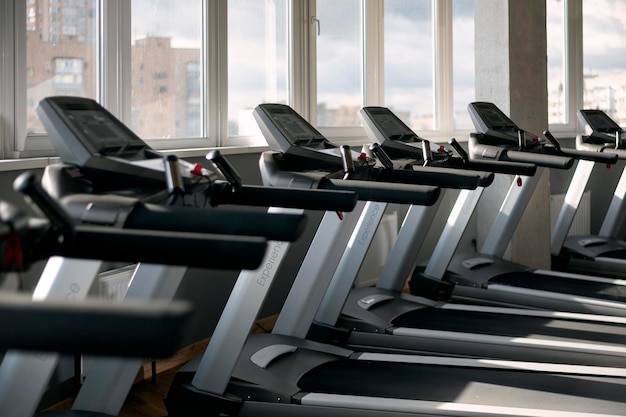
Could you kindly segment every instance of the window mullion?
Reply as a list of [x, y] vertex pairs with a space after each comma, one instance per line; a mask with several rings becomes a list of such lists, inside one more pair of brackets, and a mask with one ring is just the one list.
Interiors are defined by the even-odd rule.
[[290, 103], [297, 112], [302, 115], [308, 115], [310, 111], [310, 103], [309, 98], [311, 94], [310, 87], [310, 72], [313, 68], [310, 60], [315, 58], [308, 52], [312, 49], [310, 43], [313, 42], [311, 30], [311, 18], [314, 18], [309, 13], [309, 0], [297, 1], [291, 0], [290, 5], [291, 14], [290, 19], [289, 56], [289, 77]]
[[306, 30], [308, 37], [308, 80], [307, 84], [308, 110], [306, 113], [302, 113], [303, 117], [307, 118], [314, 126], [316, 124], [317, 116], [317, 32], [319, 22], [316, 21], [316, 0], [308, 0], [308, 8]]
[[363, 9], [363, 61], [363, 101], [364, 105], [383, 105], [384, 99], [384, 3], [376, 0], [364, 0]]
[[[131, 125], [132, 119], [132, 98], [131, 94], [132, 88], [132, 14], [131, 2], [121, 0], [119, 6], [118, 32], [119, 64], [117, 74], [119, 90], [116, 93], [116, 98], [119, 108], [119, 113], [121, 118], [127, 125]], [[105, 0], [100, 1], [106, 2]]]
[[[18, 30], [14, 27], [16, 22], [15, 11], [23, 2], [8, 2], [0, 2], [0, 82], [1, 84], [0, 89], [4, 92], [0, 98], [0, 113], [3, 117], [0, 118], [0, 158], [7, 158], [13, 151], [16, 144], [14, 138], [16, 138], [16, 117], [15, 94], [21, 89], [16, 89], [15, 75], [18, 69], [18, 59], [25, 60], [24, 54], [20, 54], [19, 58], [16, 53], [16, 41], [15, 37]], [[21, 134], [25, 136], [26, 132], [22, 130]], [[26, 64], [22, 61], [22, 65]]]
[[577, 110], [583, 108], [584, 104], [583, 55], [583, 31], [582, 0], [565, 0], [565, 11], [566, 15], [565, 24], [565, 46], [566, 56], [564, 57], [565, 67], [565, 81], [567, 98], [566, 103], [567, 126], [572, 130], [578, 131], [578, 123], [576, 115]]
[[228, 20], [227, 12], [228, 8], [228, 0], [206, 0], [206, 13], [205, 36], [206, 66], [204, 94], [206, 98], [205, 113], [205, 131], [208, 137], [215, 141], [216, 146], [223, 146], [228, 138]]
[[26, 12], [25, 1], [9, 2], [14, 3], [12, 13], [7, 14], [7, 19], [13, 18], [13, 22], [7, 22], [9, 27], [13, 27], [13, 35], [8, 38], [13, 40], [11, 45], [13, 49], [13, 54], [8, 56], [14, 57], [14, 65], [9, 70], [9, 65], [5, 66], [8, 72], [12, 72], [7, 79], [8, 83], [13, 83], [13, 86], [7, 86], [9, 91], [13, 91], [13, 95], [9, 95], [13, 100], [13, 122], [12, 131], [14, 140], [6, 145], [8, 147], [7, 152], [16, 152], [16, 156], [25, 149], [25, 144], [27, 137], [27, 122], [26, 118], [27, 100], [27, 55], [21, 51], [26, 51], [27, 45], [26, 18]]
[[453, 30], [452, 26], [453, 14], [452, 0], [436, 0], [433, 4], [433, 38], [434, 44], [433, 51], [434, 55], [433, 59], [434, 67], [433, 71], [434, 89], [434, 101], [435, 129], [443, 133], [452, 132], [454, 128], [453, 116], [454, 112], [453, 105], [453, 59], [452, 54]]
[[132, 65], [131, 50], [132, 46], [131, 35], [132, 13], [131, 2], [122, 0], [102, 1], [99, 9], [101, 14], [99, 35], [101, 44], [99, 73], [100, 85], [98, 91], [100, 103], [129, 126], [131, 122], [131, 101]]

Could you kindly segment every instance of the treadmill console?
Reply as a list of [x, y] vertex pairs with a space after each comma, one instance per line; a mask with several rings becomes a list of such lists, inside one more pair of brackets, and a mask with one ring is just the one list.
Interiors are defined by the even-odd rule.
[[[253, 110], [253, 114], [265, 139], [272, 150], [282, 152], [287, 157], [298, 161], [302, 170], [309, 167], [339, 169], [343, 166], [340, 147], [330, 142], [306, 120], [288, 105], [268, 103], [259, 105]], [[360, 152], [351, 151], [354, 161], [364, 162]]]
[[588, 125], [592, 130], [591, 134], [585, 137], [585, 141], [594, 144], [606, 144], [611, 143], [615, 144], [617, 148], [622, 148], [626, 147], [626, 132], [612, 119], [602, 110], [579, 110], [578, 115], [580, 122], [584, 125]]
[[425, 142], [430, 144], [431, 155], [434, 160], [447, 158], [451, 155], [441, 146], [430, 142], [420, 137], [411, 129], [395, 114], [387, 107], [368, 106], [360, 109], [358, 114], [369, 137], [375, 139], [387, 153], [392, 158], [412, 158], [420, 160], [425, 160], [422, 147]]
[[520, 146], [519, 132], [521, 131], [524, 139], [522, 146], [528, 146], [537, 145], [540, 141], [537, 136], [522, 130], [494, 104], [489, 102], [473, 102], [468, 105], [468, 110], [472, 121], [478, 133], [488, 137], [490, 144], [495, 146], [518, 147]]
[[[102, 185], [109, 184], [105, 188], [136, 185], [162, 185], [166, 182], [164, 158], [97, 102], [89, 98], [62, 96], [43, 98], [36, 111], [48, 133], [51, 142], [64, 163], [77, 166], [89, 176], [91, 180]], [[181, 174], [186, 185], [193, 185], [202, 178], [193, 174], [194, 165], [184, 161], [179, 161]]]

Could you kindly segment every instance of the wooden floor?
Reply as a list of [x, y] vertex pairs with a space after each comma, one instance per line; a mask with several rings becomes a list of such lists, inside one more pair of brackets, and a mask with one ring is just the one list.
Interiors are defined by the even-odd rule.
[[[119, 415], [121, 417], [167, 417], [167, 412], [163, 401], [169, 389], [171, 383], [176, 373], [186, 362], [204, 351], [210, 339], [205, 339], [183, 349], [173, 356], [156, 362], [156, 370], [154, 374], [152, 364], [147, 364], [141, 369], [130, 393]], [[251, 332], [258, 333], [271, 331], [277, 317], [273, 316], [258, 321]], [[65, 400], [48, 409], [51, 410], [70, 409], [74, 398], [73, 397]]]
[[[210, 339], [205, 339], [183, 349], [172, 357], [156, 362], [156, 373], [152, 373], [153, 369], [150, 364], [146, 364], [140, 372], [134, 385], [128, 396], [119, 416], [124, 417], [166, 417], [167, 413], [163, 401], [169, 389], [172, 380], [177, 370], [189, 360], [204, 351]], [[252, 330], [255, 333], [271, 332], [277, 316], [272, 316], [257, 321]], [[48, 409], [71, 409], [73, 398], [69, 398]], [[408, 284], [402, 291], [409, 292]]]
[[174, 368], [157, 375], [155, 381], [150, 380], [146, 380], [136, 383], [130, 393], [120, 414], [120, 417], [163, 417], [167, 416], [167, 412], [165, 408], [163, 400], [165, 397], [170, 386], [171, 381], [175, 374], [178, 368]]
[[[177, 368], [172, 369], [158, 374], [155, 381], [148, 380], [140, 381], [134, 385], [119, 415], [121, 417], [167, 417], [167, 412], [163, 400], [166, 395]], [[70, 409], [74, 398], [70, 398], [46, 410], [59, 410]]]

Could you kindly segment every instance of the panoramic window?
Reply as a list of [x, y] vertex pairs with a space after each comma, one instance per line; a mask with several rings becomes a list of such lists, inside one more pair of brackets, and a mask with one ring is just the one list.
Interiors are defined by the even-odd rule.
[[547, 54], [548, 60], [547, 78], [548, 86], [548, 105], [549, 115], [548, 119], [550, 124], [563, 124], [568, 123], [568, 99], [565, 73], [566, 69], [565, 62], [565, 29], [564, 18], [566, 11], [564, 2], [560, 0], [547, 0], [546, 7]]
[[[626, 37], [626, 25], [624, 19], [626, 15], [626, 3], [612, 0], [600, 0], [592, 2], [583, 2], [583, 83], [583, 107], [589, 109], [599, 109], [604, 111], [619, 124], [626, 125], [626, 47], [624, 41]], [[610, 10], [610, 13], [598, 13], [599, 10]]]
[[[240, 136], [249, 137], [255, 135], [259, 136], [260, 132], [251, 111], [259, 104], [268, 102], [287, 104], [289, 99], [289, 67], [288, 44], [289, 40], [288, 7], [288, 0], [228, 0], [228, 136]], [[247, 141], [251, 144], [254, 139], [251, 138]], [[260, 145], [265, 141], [260, 138]]]
[[132, 104], [131, 127], [143, 139], [161, 139], [199, 137], [203, 135], [202, 120], [202, 103], [201, 86], [203, 82], [201, 68], [203, 38], [202, 33], [203, 21], [201, 0], [187, 0], [182, 2], [173, 0], [132, 0], [132, 45], [131, 49], [132, 63]]
[[474, 128], [468, 113], [467, 108], [468, 104], [475, 101], [475, 74], [474, 19], [474, 0], [454, 0], [453, 5], [452, 27], [453, 35], [452, 55], [453, 59], [453, 130], [470, 130]]
[[321, 127], [332, 127], [355, 126], [359, 125], [357, 113], [363, 103], [362, 75], [363, 71], [362, 10], [362, 0], [344, 0], [340, 1], [326, 0], [317, 0], [314, 21], [316, 28], [316, 43], [317, 125]]
[[48, 0], [41, 0], [37, 2], [27, 2], [26, 7], [26, 81], [27, 96], [26, 125], [28, 134], [44, 134], [45, 131], [35, 112], [38, 103], [47, 96], [62, 95], [70, 95], [95, 98], [97, 94], [97, 85], [99, 61], [98, 38], [97, 0], [68, 1], [61, 3]]
[[413, 1], [399, 0], [386, 0], [384, 6], [384, 89], [385, 105], [394, 111], [408, 126], [417, 131], [434, 130], [435, 122], [433, 59], [433, 49], [432, 2], [428, 0], [417, 0]]
[[[103, 103], [156, 149], [264, 145], [263, 140], [251, 112], [260, 102], [289, 103], [333, 140], [356, 141], [364, 138], [356, 111], [365, 104], [390, 106], [411, 128], [435, 138], [472, 128], [465, 108], [474, 98], [474, 9], [472, 0], [356, 0], [301, 2], [294, 0], [185, 0], [140, 0], [118, 1], [86, 0], [22, 0], [0, 4], [0, 23], [16, 28], [3, 41], [4, 50], [15, 55], [15, 68], [6, 65], [0, 69], [6, 91], [16, 91], [3, 105], [6, 139], [3, 155], [46, 156], [54, 153], [34, 110], [41, 99], [50, 95], [72, 95], [90, 97]], [[573, 42], [565, 8], [578, 7], [577, 18], [581, 28], [584, 14], [584, 105], [606, 109], [620, 121], [626, 94], [620, 77], [626, 65], [620, 63], [621, 27], [617, 21], [622, 3], [606, 0], [583, 7], [581, 0], [547, 0], [550, 123], [572, 123], [572, 108], [582, 106], [583, 41]], [[597, 4], [617, 11], [601, 22], [591, 13]], [[574, 46], [581, 48], [579, 62], [566, 57]], [[581, 87], [571, 82], [578, 70]]]

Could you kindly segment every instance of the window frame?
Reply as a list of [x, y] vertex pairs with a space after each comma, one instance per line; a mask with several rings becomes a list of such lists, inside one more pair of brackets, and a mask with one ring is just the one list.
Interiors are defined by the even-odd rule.
[[562, 137], [575, 135], [583, 129], [577, 117], [577, 111], [582, 108], [584, 104], [583, 57], [583, 29], [582, 0], [563, 0], [564, 26], [563, 65], [564, 93], [565, 113], [566, 123], [553, 123], [549, 124], [549, 128], [552, 133]]
[[[446, 141], [451, 137], [457, 136], [460, 141], [465, 141], [471, 130], [455, 129], [454, 125], [453, 38], [453, 0], [432, 0], [433, 54], [433, 81], [435, 130], [420, 132], [421, 135], [435, 141]], [[363, 49], [362, 100], [364, 106], [384, 106], [384, 3], [377, 0], [363, 0], [362, 35]], [[315, 49], [316, 31], [315, 10], [315, 0], [309, 0], [309, 68], [308, 112], [302, 114], [310, 121], [317, 119], [317, 101]], [[325, 136], [341, 144], [362, 143], [365, 135], [362, 127], [319, 127], [320, 132]]]
[[[240, 152], [257, 151], [265, 147], [251, 145], [250, 137], [228, 137], [227, 44], [227, 18], [228, 0], [203, 0], [203, 46], [201, 56], [201, 66], [204, 76], [201, 88], [202, 102], [202, 137], [147, 140], [155, 149], [192, 149], [197, 153], [214, 147], [235, 148]], [[26, 57], [21, 53], [26, 47], [26, 26], [27, 0], [0, 3], [0, 87], [3, 93], [0, 99], [0, 158], [4, 159], [54, 155], [47, 135], [27, 135], [25, 122], [26, 94]], [[100, 53], [98, 100], [125, 123], [130, 124], [131, 106], [131, 94], [119, 94], [131, 89], [131, 5], [129, 0], [98, 0], [100, 17], [99, 33], [101, 45]], [[316, 120], [317, 97], [316, 88], [316, 44], [315, 0], [289, 0], [289, 100], [294, 109], [311, 121]], [[433, 4], [434, 74], [433, 87], [436, 130], [419, 133], [436, 141], [446, 141], [453, 135], [463, 142], [471, 131], [454, 130], [453, 51], [453, 0], [431, 0]], [[363, 105], [384, 105], [384, 38], [383, 2], [376, 0], [361, 0], [363, 4], [363, 79], [362, 94]], [[576, 131], [577, 121], [575, 113], [582, 103], [582, 0], [564, 0], [566, 12], [566, 65], [568, 124], [550, 126], [551, 130], [560, 133]], [[362, 127], [326, 127], [319, 130], [332, 141], [341, 144], [363, 144], [365, 137]], [[23, 142], [25, 151], [16, 151]]]

